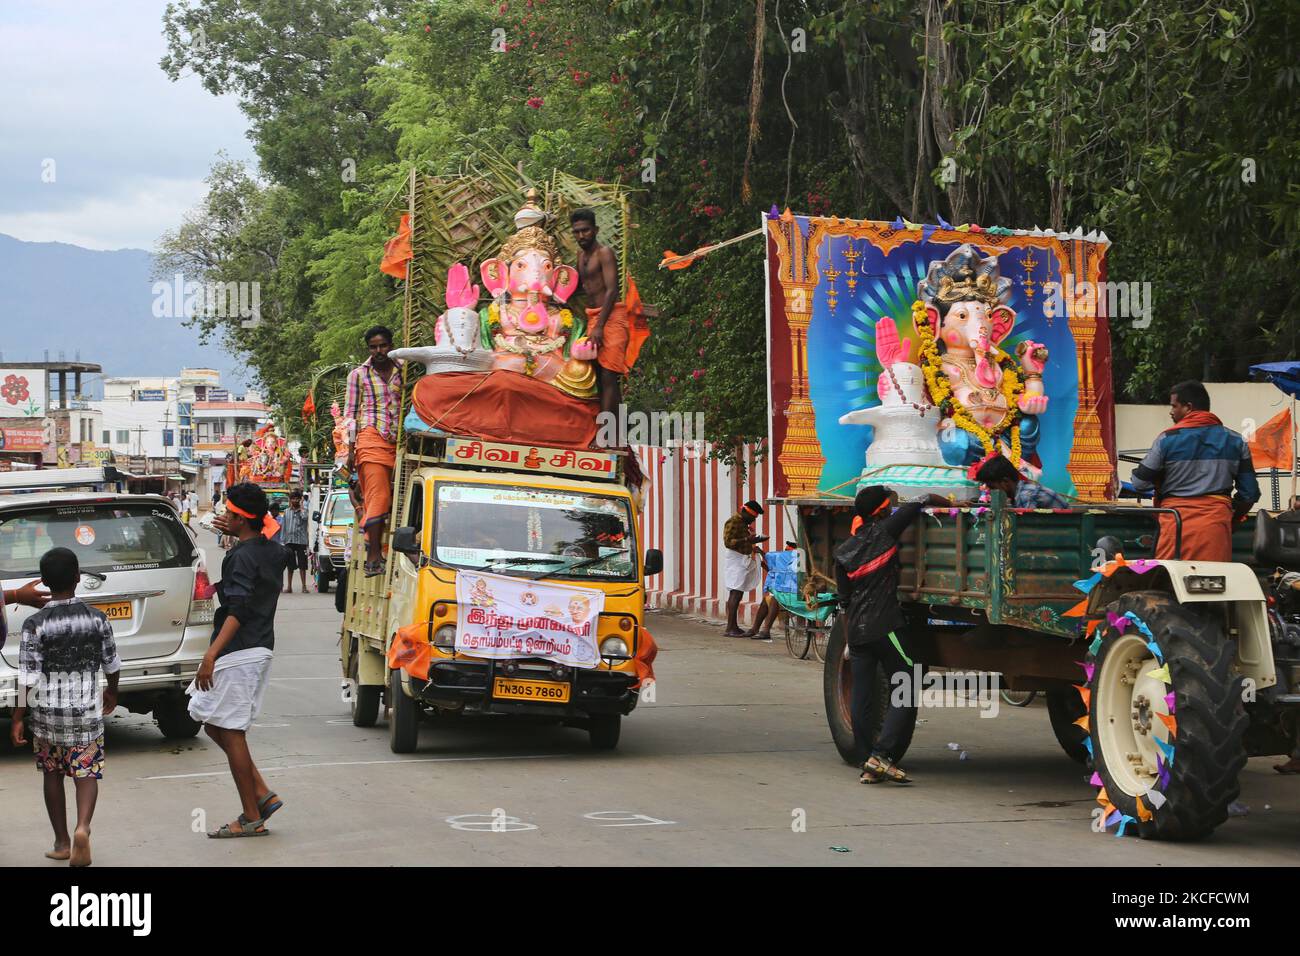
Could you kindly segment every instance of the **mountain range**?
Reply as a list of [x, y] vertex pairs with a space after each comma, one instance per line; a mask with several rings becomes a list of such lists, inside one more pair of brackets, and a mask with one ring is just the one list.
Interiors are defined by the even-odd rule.
[[[27, 242], [0, 233], [0, 362], [78, 360], [102, 365], [104, 377], [176, 376], [182, 367], [214, 368], [221, 372], [223, 384], [241, 385], [232, 375], [238, 364], [217, 343], [201, 344], [197, 330], [183, 325], [180, 319], [155, 317], [151, 253], [137, 249], [98, 251], [58, 242]], [[94, 398], [102, 395], [102, 383], [93, 380], [86, 389]]]

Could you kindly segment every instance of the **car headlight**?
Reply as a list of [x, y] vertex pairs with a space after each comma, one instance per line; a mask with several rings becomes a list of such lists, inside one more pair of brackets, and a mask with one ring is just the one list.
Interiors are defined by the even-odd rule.
[[455, 626], [451, 624], [440, 626], [435, 632], [434, 637], [434, 645], [439, 648], [444, 649], [453, 649], [455, 645], [455, 639], [456, 631]]
[[620, 657], [625, 658], [630, 656], [627, 643], [620, 637], [608, 637], [601, 642], [600, 647], [601, 655], [605, 657]]
[[343, 548], [346, 544], [346, 538], [342, 535], [327, 535], [326, 538], [327, 545], [332, 548]]
[[1186, 575], [1183, 581], [1189, 593], [1222, 593], [1226, 591], [1226, 577], [1213, 575]]

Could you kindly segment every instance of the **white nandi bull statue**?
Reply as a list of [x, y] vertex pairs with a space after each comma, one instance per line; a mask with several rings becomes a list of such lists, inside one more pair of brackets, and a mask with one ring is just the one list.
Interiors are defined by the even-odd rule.
[[449, 268], [445, 297], [448, 308], [436, 321], [434, 328], [435, 346], [396, 348], [389, 353], [392, 358], [415, 361], [424, 365], [428, 374], [457, 371], [487, 371], [493, 365], [493, 352], [480, 346], [481, 322], [475, 307], [479, 298], [479, 285], [470, 285], [468, 268], [457, 262]]
[[883, 485], [896, 490], [903, 499], [926, 493], [967, 495], [975, 486], [964, 478], [964, 469], [946, 464], [939, 443], [940, 410], [929, 400], [922, 368], [911, 361], [911, 340], [900, 340], [894, 319], [885, 317], [877, 322], [875, 329], [875, 350], [883, 370], [876, 383], [881, 405], [851, 411], [838, 419], [841, 425], [871, 425], [875, 432], [865, 455], [865, 465], [859, 485]]

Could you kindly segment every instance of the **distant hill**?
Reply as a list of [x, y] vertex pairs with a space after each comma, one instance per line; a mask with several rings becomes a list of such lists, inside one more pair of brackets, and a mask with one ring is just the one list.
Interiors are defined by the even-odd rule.
[[[231, 376], [236, 362], [216, 344], [200, 345], [197, 330], [185, 327], [180, 320], [153, 317], [152, 254], [143, 250], [96, 251], [58, 242], [26, 242], [0, 233], [0, 352], [5, 362], [42, 361], [49, 350], [49, 360], [73, 360], [79, 350], [81, 361], [101, 364], [105, 377], [177, 375], [182, 367], [205, 367], [219, 369], [224, 384], [239, 385]], [[91, 386], [96, 395], [102, 394], [97, 381]]]

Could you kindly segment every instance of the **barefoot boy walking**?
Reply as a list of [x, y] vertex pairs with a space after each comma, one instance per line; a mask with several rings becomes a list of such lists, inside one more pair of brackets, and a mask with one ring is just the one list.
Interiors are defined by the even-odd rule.
[[[67, 548], [53, 548], [39, 561], [42, 580], [51, 593], [48, 603], [24, 622], [19, 655], [19, 679], [26, 699], [14, 710], [11, 735], [15, 747], [28, 743], [24, 725], [29, 712], [37, 768], [43, 772], [45, 804], [54, 833], [54, 847], [44, 855], [52, 860], [69, 860], [73, 867], [91, 864], [90, 832], [104, 761], [103, 715], [115, 710], [120, 666], [111, 625], [103, 612], [85, 605], [74, 593], [80, 578], [77, 556]], [[72, 836], [68, 833], [64, 779], [73, 778], [78, 819]], [[103, 669], [108, 682], [101, 699], [98, 673]]]
[[266, 836], [265, 821], [283, 805], [254, 765], [245, 735], [260, 711], [269, 676], [274, 644], [273, 623], [288, 555], [283, 546], [269, 539], [280, 529], [268, 515], [268, 501], [262, 488], [250, 483], [239, 483], [227, 489], [227, 509], [215, 522], [219, 530], [237, 540], [224, 559], [217, 589], [220, 605], [215, 618], [212, 641], [190, 688], [189, 715], [204, 724], [207, 733], [225, 753], [243, 807], [238, 819], [208, 834], [212, 838]]

